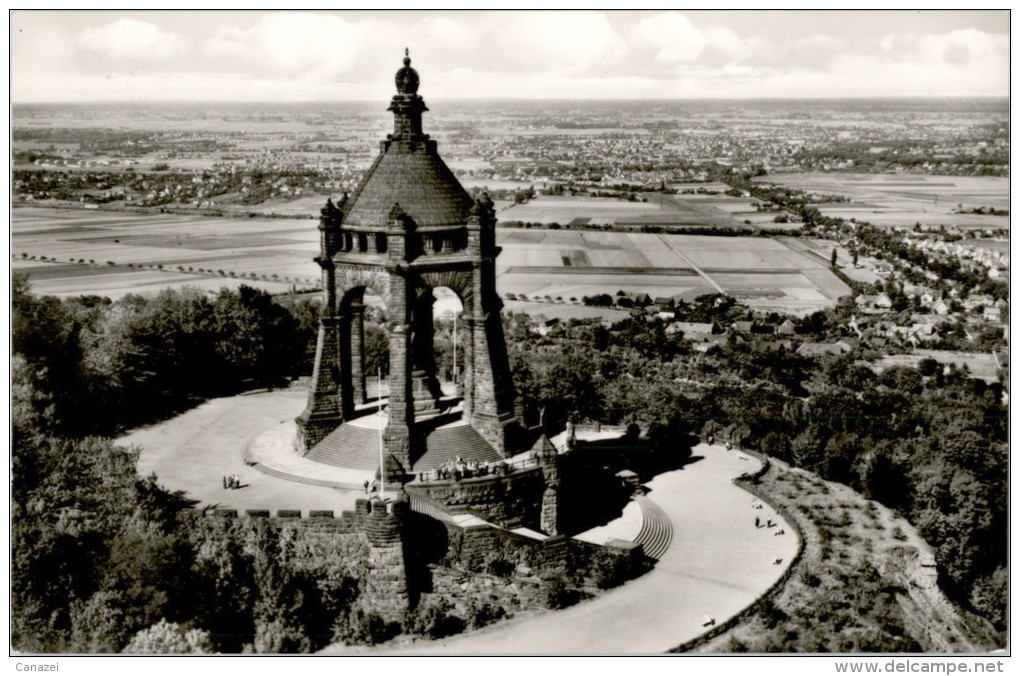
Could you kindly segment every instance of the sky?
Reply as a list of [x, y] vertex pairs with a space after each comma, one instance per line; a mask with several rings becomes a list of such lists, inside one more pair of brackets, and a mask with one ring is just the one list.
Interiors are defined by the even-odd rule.
[[442, 11], [77, 11], [13, 11], [10, 16], [12, 102], [201, 100], [206, 101], [388, 100], [406, 46], [422, 79], [420, 93], [427, 98], [563, 98], [567, 99], [812, 98], [910, 96], [1008, 96], [1010, 43], [1008, 11], [806, 11]]

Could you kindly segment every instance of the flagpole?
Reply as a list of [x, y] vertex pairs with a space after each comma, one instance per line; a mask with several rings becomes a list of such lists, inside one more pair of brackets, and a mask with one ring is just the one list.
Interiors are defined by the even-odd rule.
[[379, 446], [380, 468], [380, 499], [385, 501], [385, 472], [384, 451], [383, 428], [381, 392], [381, 367], [379, 367], [377, 381], [377, 396], [379, 420]]
[[457, 333], [458, 315], [454, 311], [453, 315], [453, 382], [455, 386], [457, 382], [458, 361], [457, 363]]

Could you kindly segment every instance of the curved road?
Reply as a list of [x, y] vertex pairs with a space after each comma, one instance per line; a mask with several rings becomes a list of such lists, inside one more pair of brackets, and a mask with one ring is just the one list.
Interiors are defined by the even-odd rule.
[[[660, 475], [648, 484], [650, 496], [665, 512], [673, 523], [673, 541], [651, 573], [572, 608], [513, 620], [475, 632], [444, 639], [385, 646], [375, 652], [390, 654], [551, 654], [662, 653], [708, 630], [703, 624], [706, 615], [721, 622], [745, 608], [778, 579], [796, 553], [797, 541], [793, 528], [767, 506], [758, 510], [752, 508], [753, 496], [731, 483], [734, 477], [760, 468], [758, 460], [718, 446], [698, 445], [693, 453], [704, 458], [681, 469]], [[326, 649], [325, 653], [352, 653], [366, 650], [336, 645]], [[774, 528], [755, 528], [755, 516], [764, 524], [770, 518], [778, 525]], [[784, 535], [773, 534], [782, 527]]]

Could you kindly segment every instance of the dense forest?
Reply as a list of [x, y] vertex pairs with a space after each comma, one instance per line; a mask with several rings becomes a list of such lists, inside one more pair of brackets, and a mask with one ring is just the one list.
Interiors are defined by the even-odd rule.
[[108, 436], [129, 426], [155, 421], [210, 397], [284, 383], [303, 368], [306, 346], [317, 318], [314, 307], [300, 302], [284, 308], [263, 292], [245, 287], [210, 297], [200, 290], [167, 290], [154, 297], [128, 296], [115, 302], [95, 297], [64, 299], [33, 296], [24, 277], [15, 277], [13, 286], [12, 445], [12, 647], [31, 652], [114, 652], [155, 653], [307, 651], [341, 638], [368, 640], [371, 619], [342, 613], [357, 592], [356, 581], [341, 570], [304, 572], [293, 569], [273, 532], [254, 523], [242, 524], [219, 543], [211, 543], [183, 509], [191, 505], [183, 496], [166, 491], [155, 478], [136, 475], [137, 450], [117, 447]]
[[[15, 277], [13, 287], [12, 438], [12, 645], [19, 650], [85, 652], [307, 651], [337, 640], [372, 642], [381, 637], [377, 618], [345, 612], [358, 592], [357, 581], [342, 568], [310, 572], [292, 568], [271, 532], [248, 525], [213, 547], [183, 515], [187, 500], [160, 487], [157, 478], [136, 476], [137, 450], [116, 447], [109, 437], [127, 428], [160, 420], [210, 397], [281, 385], [310, 370], [308, 347], [317, 329], [318, 305], [308, 300], [281, 304], [263, 292], [245, 287], [212, 295], [190, 289], [165, 291], [153, 297], [127, 296], [115, 302], [95, 297], [61, 299], [33, 295], [25, 278]], [[890, 368], [878, 376], [853, 354], [810, 358], [744, 341], [697, 352], [653, 318], [635, 317], [607, 327], [596, 321], [567, 323], [544, 337], [532, 332], [524, 316], [508, 316], [505, 329], [515, 382], [530, 417], [555, 431], [567, 422], [638, 423], [659, 446], [711, 424], [737, 423], [746, 444], [848, 486], [905, 514], [935, 549], [944, 587], [954, 598], [1005, 628], [1007, 529], [1007, 412], [998, 389], [930, 361], [916, 369]], [[707, 296], [682, 309], [688, 321], [730, 321], [748, 309]], [[841, 321], [836, 309], [797, 321], [799, 330], [820, 337], [833, 333]], [[385, 365], [385, 335], [374, 321], [368, 328], [369, 362]], [[449, 369], [448, 325], [437, 330], [440, 368]], [[413, 626], [427, 635], [435, 629], [418, 617]]]

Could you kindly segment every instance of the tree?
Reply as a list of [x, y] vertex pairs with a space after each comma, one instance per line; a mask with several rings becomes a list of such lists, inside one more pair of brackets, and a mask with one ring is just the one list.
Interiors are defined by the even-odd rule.
[[186, 630], [178, 624], [161, 619], [159, 622], [139, 632], [132, 639], [122, 652], [132, 654], [207, 654], [212, 652], [212, 648], [209, 633], [198, 629]]
[[71, 636], [70, 645], [72, 652], [83, 653], [118, 653], [126, 638], [123, 628], [124, 601], [116, 592], [98, 591], [89, 598], [87, 602], [75, 601], [71, 607]]
[[836, 267], [837, 263], [837, 249], [834, 247], [832, 251], [830, 259], [830, 263], [831, 267]]

